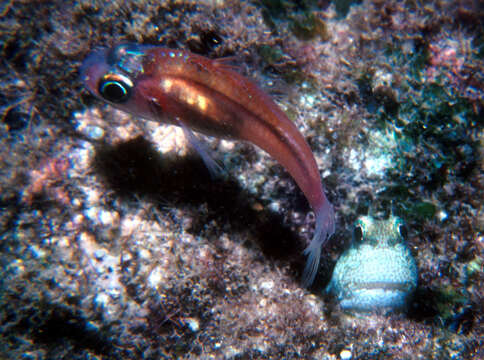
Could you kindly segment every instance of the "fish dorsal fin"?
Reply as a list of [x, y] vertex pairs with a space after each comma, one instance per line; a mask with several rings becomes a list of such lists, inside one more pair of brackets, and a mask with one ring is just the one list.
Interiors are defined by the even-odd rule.
[[238, 65], [237, 64], [237, 57], [235, 56], [228, 56], [224, 57], [213, 59], [214, 64], [221, 69], [228, 70], [236, 72], [240, 74], [242, 73], [242, 68]]

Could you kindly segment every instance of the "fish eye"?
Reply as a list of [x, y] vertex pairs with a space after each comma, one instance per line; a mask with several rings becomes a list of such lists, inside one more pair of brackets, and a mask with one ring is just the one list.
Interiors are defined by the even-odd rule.
[[406, 226], [402, 224], [401, 224], [398, 226], [398, 230], [403, 239], [407, 239], [407, 235], [408, 235]]
[[361, 226], [362, 225], [356, 225], [353, 232], [353, 240], [355, 243], [359, 243], [362, 241], [363, 237], [363, 230]]
[[398, 232], [401, 238], [406, 239], [407, 239], [408, 233], [407, 228], [404, 221], [397, 217], [393, 217], [392, 219], [394, 232]]
[[102, 77], [99, 83], [98, 91], [103, 98], [108, 101], [114, 103], [123, 103], [129, 100], [133, 86], [133, 84], [131, 80], [125, 76], [118, 74], [108, 73]]

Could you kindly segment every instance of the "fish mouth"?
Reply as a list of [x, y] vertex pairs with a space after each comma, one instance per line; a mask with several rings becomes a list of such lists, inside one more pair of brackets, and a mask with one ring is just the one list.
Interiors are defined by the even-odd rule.
[[80, 76], [82, 80], [90, 92], [94, 95], [98, 96], [97, 86], [100, 78], [109, 70], [109, 66], [106, 62], [106, 58], [108, 49], [104, 48], [99, 48], [91, 53], [84, 61], [80, 69]]
[[411, 287], [411, 284], [404, 282], [366, 282], [368, 283], [357, 284], [359, 285], [355, 288], [358, 290], [378, 290], [395, 291], [408, 292]]

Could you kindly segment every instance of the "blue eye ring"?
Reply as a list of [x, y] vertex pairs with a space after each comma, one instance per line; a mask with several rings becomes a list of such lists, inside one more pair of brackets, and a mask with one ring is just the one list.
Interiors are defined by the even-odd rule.
[[133, 82], [127, 77], [121, 74], [112, 73], [108, 73], [101, 78], [99, 82], [98, 89], [99, 93], [103, 99], [112, 103], [124, 103], [130, 99], [133, 86]]

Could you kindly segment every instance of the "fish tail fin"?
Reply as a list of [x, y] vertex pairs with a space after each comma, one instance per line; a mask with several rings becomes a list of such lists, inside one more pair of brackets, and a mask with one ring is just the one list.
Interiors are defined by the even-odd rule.
[[334, 212], [333, 207], [329, 201], [325, 201], [323, 205], [316, 210], [316, 226], [314, 235], [312, 240], [308, 247], [304, 251], [304, 253], [307, 257], [307, 261], [303, 273], [302, 280], [303, 286], [308, 287], [312, 284], [316, 276], [319, 266], [320, 261], [321, 249], [332, 234], [334, 233], [335, 229]]

